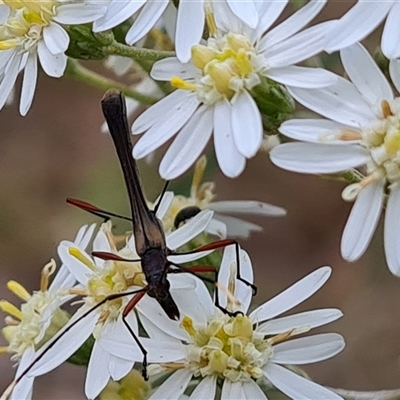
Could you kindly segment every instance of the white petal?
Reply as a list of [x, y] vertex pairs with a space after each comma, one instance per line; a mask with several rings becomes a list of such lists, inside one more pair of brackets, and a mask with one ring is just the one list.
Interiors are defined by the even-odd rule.
[[0, 21], [3, 25], [6, 22], [9, 17], [11, 10], [9, 6], [5, 4], [1, 4], [0, 7]]
[[271, 79], [282, 84], [295, 87], [310, 88], [316, 88], [328, 86], [334, 84], [337, 80], [337, 76], [329, 71], [321, 68], [313, 68], [297, 66], [288, 66], [286, 67], [273, 68], [267, 71], [266, 76]]
[[181, 290], [182, 290], [186, 292], [189, 290], [191, 291], [196, 289], [197, 282], [197, 278], [191, 275], [187, 274], [181, 274], [173, 275], [175, 274], [171, 274], [167, 277], [171, 285], [170, 289], [172, 292], [176, 290], [180, 291]]
[[[207, 288], [200, 278], [194, 276], [189, 274], [182, 274], [178, 275], [171, 275], [169, 278], [171, 285], [172, 294], [181, 313], [181, 317], [188, 316], [201, 325], [205, 325], [210, 317], [214, 314], [215, 309], [213, 301]], [[174, 282], [178, 277], [182, 279], [183, 278], [194, 281], [196, 285], [194, 291], [190, 288], [186, 290], [173, 290]]]
[[265, 323], [260, 325], [257, 330], [266, 334], [267, 335], [275, 335], [290, 331], [293, 329], [302, 328], [308, 328], [310, 329], [325, 325], [343, 316], [343, 313], [337, 309], [317, 309], [319, 310], [314, 310], [270, 320]]
[[[71, 328], [68, 327], [77, 320], [83, 314], [84, 310], [79, 310], [63, 328], [48, 342], [37, 352], [37, 357], [41, 356], [32, 368], [29, 372], [27, 376], [37, 376], [42, 375], [56, 368], [69, 358], [87, 339], [90, 336], [94, 329], [98, 319], [98, 314], [93, 312], [84, 318]], [[51, 345], [59, 336], [60, 338], [54, 346]]]
[[140, 9], [146, 2], [146, 0], [139, 0], [124, 2], [118, 0], [114, 0], [107, 6], [107, 10], [104, 16], [98, 19], [94, 22], [93, 29], [94, 32], [99, 32], [110, 29], [118, 25], [126, 20]]
[[341, 252], [344, 259], [351, 262], [355, 261], [363, 255], [371, 240], [377, 226], [383, 205], [384, 195], [384, 180], [380, 179], [370, 184], [362, 190], [358, 195], [347, 222], [342, 236], [341, 245]]
[[1, 70], [6, 67], [7, 64], [15, 54], [16, 54], [15, 49], [11, 48], [13, 49], [3, 50], [0, 53], [0, 70]]
[[292, 87], [288, 88], [289, 93], [299, 102], [306, 107], [328, 118], [341, 123], [358, 128], [363, 125], [367, 125], [371, 120], [376, 118], [370, 107], [360, 94], [352, 83], [338, 76], [336, 84], [326, 87], [318, 89], [307, 89]]
[[400, 89], [400, 60], [396, 59], [391, 59], [389, 65], [390, 76], [398, 92]]
[[109, 361], [108, 370], [111, 378], [115, 381], [121, 380], [124, 377], [133, 369], [135, 363], [133, 362], [124, 360], [118, 357], [116, 357], [110, 354]]
[[85, 250], [87, 247], [91, 239], [92, 239], [93, 233], [96, 228], [97, 224], [93, 223], [88, 228], [88, 225], [85, 225], [80, 228], [74, 240], [74, 242], [80, 249]]
[[153, 339], [160, 341], [165, 341], [170, 342], [178, 340], [173, 337], [174, 336], [169, 335], [161, 329], [156, 325], [156, 321], [152, 321], [146, 317], [142, 314], [140, 314], [140, 321], [143, 326], [144, 329], [150, 338]]
[[266, 203], [258, 201], [250, 200], [231, 200], [229, 201], [218, 201], [210, 203], [209, 208], [217, 212], [222, 213], [234, 213], [250, 215], [275, 216], [283, 216], [287, 214], [286, 210], [280, 207], [276, 206]]
[[249, 315], [253, 322], [261, 322], [281, 314], [291, 309], [310, 297], [323, 286], [330, 276], [332, 271], [330, 267], [326, 266], [320, 268], [309, 274], [276, 296], [259, 307]]
[[330, 21], [313, 26], [287, 39], [272, 46], [265, 48], [265, 56], [270, 67], [274, 68], [283, 67], [303, 61], [319, 53], [323, 50], [324, 40], [323, 42], [324, 34], [331, 25], [332, 21]]
[[[226, 288], [230, 287], [229, 283], [233, 272], [234, 273], [233, 277], [235, 281], [235, 290], [233, 294], [236, 299], [240, 302], [239, 310], [245, 314], [247, 311], [252, 299], [252, 288], [241, 281], [236, 280], [236, 273], [237, 269], [236, 258], [236, 253], [235, 246], [232, 245], [225, 248], [223, 257], [221, 262], [221, 266], [218, 275], [218, 282], [222, 287]], [[251, 261], [248, 253], [240, 249], [240, 256], [239, 260], [240, 264], [240, 273], [242, 278], [251, 283], [253, 283], [253, 270]], [[226, 307], [228, 301], [226, 293], [220, 290], [219, 295], [220, 304], [222, 307]]]
[[157, 21], [161, 16], [168, 4], [168, 0], [158, 0], [156, 1], [147, 1], [141, 11], [139, 15], [136, 19], [134, 23], [128, 31], [125, 39], [127, 43], [131, 45], [135, 43], [144, 37], [154, 26]]
[[312, 0], [302, 7], [296, 12], [265, 35], [263, 39], [267, 41], [269, 45], [281, 42], [303, 29], [307, 24], [313, 20], [315, 16], [319, 13], [326, 4], [327, 0]]
[[176, 249], [184, 244], [188, 242], [201, 233], [205, 230], [211, 219], [213, 215], [213, 211], [209, 210], [203, 210], [198, 214], [194, 217], [190, 219], [187, 223], [171, 233], [166, 237], [166, 243], [168, 248], [172, 250]]
[[184, 254], [180, 255], [178, 252], [176, 255], [167, 257], [170, 262], [174, 263], [181, 264], [197, 260], [206, 256], [211, 253], [215, 250], [209, 250], [207, 251], [203, 251], [190, 254]]
[[247, 400], [255, 400], [253, 399], [262, 400], [267, 400], [267, 398], [265, 394], [261, 389], [259, 385], [253, 380], [249, 380], [249, 381], [242, 382], [242, 389], [244, 392], [245, 396]]
[[196, 68], [190, 63], [185, 64], [181, 62], [175, 57], [171, 57], [158, 61], [153, 65], [150, 76], [155, 80], [166, 81], [170, 81], [172, 78], [177, 76], [182, 79], [185, 80], [194, 78], [196, 75]]
[[293, 364], [302, 365], [321, 361], [332, 357], [340, 352], [344, 349], [345, 345], [343, 337], [336, 333], [326, 333], [322, 334], [294, 339], [278, 344], [274, 347], [274, 355], [271, 362], [288, 365]]
[[176, 54], [180, 61], [187, 62], [191, 59], [191, 48], [200, 42], [204, 30], [205, 18], [204, 1], [202, 0], [195, 1], [187, 0], [180, 0], [177, 17], [175, 38]]
[[63, 53], [67, 50], [69, 43], [69, 37], [66, 31], [59, 25], [53, 22], [49, 22], [51, 23], [43, 29], [43, 38], [46, 45], [50, 52], [54, 55], [61, 53]]
[[159, 120], [163, 120], [165, 114], [174, 108], [178, 103], [185, 102], [187, 98], [188, 92], [185, 90], [180, 90], [178, 89], [162, 99], [142, 113], [134, 122], [132, 126], [132, 132], [134, 135], [139, 134], [147, 130], [152, 126], [156, 124]]
[[10, 94], [14, 87], [19, 71], [19, 67], [22, 60], [22, 56], [14, 54], [13, 56], [7, 64], [5, 73], [2, 79], [0, 86], [0, 110], [4, 106]]
[[9, 398], [11, 400], [22, 400], [20, 399], [28, 400], [32, 399], [33, 389], [34, 377], [25, 377], [16, 385], [12, 393]]
[[332, 138], [339, 134], [344, 129], [355, 129], [334, 121], [323, 119], [292, 119], [284, 122], [279, 128], [279, 132], [288, 137], [296, 140], [316, 143], [320, 143], [325, 141], [329, 143], [349, 145], [350, 141], [333, 140]]
[[245, 167], [246, 159], [237, 149], [233, 137], [231, 121], [231, 106], [227, 101], [222, 101], [215, 104], [214, 115], [214, 144], [216, 157], [219, 165], [223, 173], [227, 176], [232, 178], [240, 175], [243, 171]]
[[[25, 376], [15, 387], [9, 400], [31, 399], [33, 389], [34, 377], [29, 377]], [[29, 367], [29, 366], [35, 358], [35, 350], [33, 345], [25, 350], [19, 362], [17, 370], [15, 376], [17, 377], [21, 375], [25, 369]]]
[[346, 146], [333, 144], [305, 143], [287, 143], [276, 146], [270, 153], [270, 158], [273, 163], [281, 168], [296, 172], [305, 173], [336, 173], [360, 166], [366, 164], [370, 158], [369, 152], [364, 147], [354, 144], [350, 144]]
[[[139, 337], [140, 342], [147, 352], [148, 361], [156, 363], [174, 362], [183, 358], [185, 354], [183, 345], [179, 342], [172, 342], [161, 340], [156, 340], [147, 338]], [[117, 335], [113, 337], [107, 338], [101, 341], [100, 346], [106, 351], [112, 355], [127, 361], [139, 362], [143, 362], [143, 354], [138, 346], [132, 337], [128, 340], [125, 336]]]
[[358, 90], [366, 101], [373, 106], [383, 100], [393, 100], [393, 92], [387, 80], [382, 72], [366, 49], [361, 44], [357, 43], [340, 52], [342, 62], [346, 72], [350, 79], [355, 85]]
[[[88, 277], [92, 274], [92, 270], [87, 266], [69, 253], [69, 248], [77, 246], [73, 243], [68, 241], [62, 241], [59, 245], [57, 250], [60, 258], [65, 265], [78, 282], [84, 285], [86, 285], [88, 281]], [[90, 262], [91, 260], [90, 256], [82, 250], [82, 253]]]
[[210, 399], [215, 397], [216, 387], [216, 377], [214, 376], [206, 376], [195, 388], [189, 398], [191, 400], [202, 400], [210, 398]]
[[59, 289], [68, 289], [74, 286], [76, 282], [76, 280], [74, 276], [70, 273], [68, 269], [65, 265], [61, 265], [61, 266], [58, 270], [56, 275], [52, 281], [49, 287], [49, 291], [55, 291]]
[[247, 400], [244, 392], [242, 388], [242, 382], [238, 381], [237, 382], [233, 382], [227, 379], [226, 378], [223, 382], [222, 390], [221, 395], [221, 400]]
[[342, 49], [363, 39], [377, 27], [383, 20], [394, 3], [390, 1], [374, 2], [362, 1], [358, 1], [340, 20], [336, 21], [332, 29], [326, 34], [326, 43], [325, 47], [326, 51], [331, 52]]
[[194, 94], [192, 95], [187, 95], [183, 101], [175, 104], [163, 117], [163, 119], [159, 121], [150, 128], [139, 140], [134, 147], [132, 154], [134, 158], [139, 159], [145, 157], [151, 153], [166, 142], [180, 130], [194, 114], [200, 102]]
[[269, 363], [264, 369], [264, 373], [267, 378], [274, 386], [285, 394], [290, 398], [298, 400], [322, 399], [327, 400], [343, 400], [340, 396], [329, 390], [309, 380], [304, 378], [281, 366], [271, 363]]
[[274, 1], [262, 2], [257, 2], [256, 5], [262, 5], [262, 10], [259, 11], [259, 23], [257, 29], [258, 33], [262, 33], [269, 29], [272, 24], [277, 20], [283, 11], [289, 1], [290, 0], [283, 0], [278, 2]]
[[387, 58], [391, 59], [400, 57], [400, 28], [398, 22], [400, 19], [400, 4], [397, 2], [395, 2], [392, 7], [388, 15], [384, 28], [382, 35], [381, 44], [381, 48], [383, 53]]
[[400, 210], [399, 206], [400, 198], [400, 186], [395, 186], [389, 190], [391, 191], [388, 197], [386, 211], [384, 229], [384, 243], [386, 259], [389, 268], [392, 273], [397, 276], [400, 276], [400, 255], [399, 251], [400, 247], [399, 245], [400, 241], [400, 227], [399, 223], [400, 219]]
[[192, 373], [186, 369], [181, 369], [174, 373], [159, 386], [157, 390], [150, 396], [149, 400], [154, 400], [177, 399], [184, 392], [190, 381], [192, 377]]
[[218, 214], [213, 217], [221, 221], [226, 225], [228, 237], [247, 238], [253, 232], [260, 232], [264, 229], [262, 227], [256, 224], [237, 218]]
[[25, 116], [29, 110], [32, 103], [37, 81], [37, 53], [30, 53], [24, 70], [24, 76], [22, 85], [20, 105], [20, 112], [22, 116]]
[[253, 0], [244, 0], [240, 1], [232, 0], [228, 0], [227, 2], [232, 12], [249, 27], [253, 29], [257, 27], [258, 21], [258, 13]]
[[174, 192], [166, 191], [168, 192], [165, 192], [159, 205], [158, 204], [159, 202], [159, 195], [157, 198], [154, 203], [154, 204], [158, 206], [156, 216], [161, 220], [165, 217], [166, 214], [174, 199]]
[[237, 149], [241, 154], [247, 158], [253, 157], [257, 152], [261, 145], [262, 141], [263, 132], [261, 116], [257, 106], [254, 100], [248, 92], [244, 91], [236, 98], [232, 105], [231, 116], [233, 138]]
[[67, 61], [67, 56], [63, 53], [58, 54], [54, 56], [45, 45], [44, 41], [39, 41], [38, 46], [38, 53], [40, 62], [42, 67], [46, 74], [52, 77], [57, 77], [55, 78], [61, 77], [64, 73], [66, 67]]
[[93, 240], [92, 250], [95, 251], [112, 252], [112, 248], [108, 238], [107, 235], [104, 230], [100, 229], [95, 237], [94, 242]]
[[201, 106], [193, 115], [177, 136], [167, 151], [160, 164], [159, 171], [162, 178], [168, 180], [175, 179], [188, 169], [194, 163], [205, 147], [212, 133], [213, 125], [213, 107]]
[[89, 363], [87, 368], [87, 372], [85, 384], [85, 394], [88, 399], [92, 399], [96, 398], [105, 387], [109, 381], [110, 375], [108, 371], [109, 353], [104, 350], [99, 345], [98, 340], [96, 340], [93, 347], [90, 357]]
[[[180, 274], [180, 278], [191, 279], [196, 282], [196, 286], [195, 290], [191, 289], [171, 290], [172, 297], [178, 306], [181, 318], [188, 316], [198, 323], [205, 324], [213, 307], [210, 295], [206, 291], [204, 284], [196, 278], [187, 274]], [[143, 315], [152, 321], [156, 321], [158, 328], [162, 330], [168, 335], [181, 340], [188, 341], [188, 334], [180, 327], [180, 322], [169, 318], [155, 299], [145, 296], [137, 305], [136, 310], [139, 312], [139, 316]], [[173, 287], [173, 282], [178, 276], [170, 275], [169, 279]]]
[[220, 239], [224, 239], [227, 238], [227, 228], [225, 224], [221, 221], [215, 220], [217, 219], [212, 219], [208, 225], [206, 229], [206, 232], [212, 235], [216, 236]]
[[80, 4], [70, 4], [60, 5], [57, 9], [57, 14], [53, 16], [53, 21], [66, 25], [75, 25], [87, 23], [92, 22], [99, 18], [103, 16], [106, 11], [106, 7], [104, 7], [97, 5], [93, 5], [86, 3], [82, 3]]
[[[220, 32], [245, 32], [250, 33], [251, 30], [238, 18], [234, 15], [226, 0], [222, 1], [214, 1], [212, 7], [216, 26]], [[251, 39], [249, 34], [249, 38], [253, 44], [254, 41], [252, 37]]]

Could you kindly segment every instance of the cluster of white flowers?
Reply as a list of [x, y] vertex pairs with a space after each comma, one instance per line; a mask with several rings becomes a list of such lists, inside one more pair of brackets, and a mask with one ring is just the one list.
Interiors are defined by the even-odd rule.
[[[255, 200], [215, 201], [215, 183], [202, 181], [207, 163], [204, 152], [212, 137], [216, 161], [224, 175], [233, 179], [244, 171], [247, 161], [260, 152], [266, 152], [275, 166], [295, 172], [340, 177], [347, 183], [341, 194], [344, 201], [355, 202], [342, 235], [341, 252], [344, 259], [353, 263], [365, 253], [385, 209], [384, 244], [387, 264], [391, 272], [400, 278], [400, 96], [400, 0], [375, 2], [360, 0], [340, 19], [313, 24], [328, 0], [311, 0], [279, 22], [290, 1], [257, 0], [4, 0], [0, 5], [0, 110], [12, 100], [18, 74], [24, 72], [19, 107], [21, 115], [27, 115], [34, 97], [39, 65], [48, 76], [61, 78], [70, 67], [71, 75], [103, 88], [114, 85], [128, 96], [127, 109], [130, 115], [141, 113], [131, 126], [132, 135], [142, 135], [127, 152], [135, 159], [147, 158], [170, 141], [159, 167], [160, 176], [167, 180], [176, 179], [194, 165], [193, 180], [187, 197], [166, 190], [155, 202], [152, 227], [134, 227], [132, 234], [114, 235], [110, 221], [102, 224], [94, 236], [95, 225], [81, 227], [75, 241], [61, 241], [57, 251], [62, 264], [50, 285], [50, 278], [57, 268], [54, 259], [42, 269], [40, 290], [31, 294], [16, 281], [9, 281], [8, 289], [25, 302], [19, 308], [2, 299], [0, 309], [8, 314], [3, 334], [9, 345], [0, 348], [0, 353], [11, 353], [18, 366], [15, 379], [2, 398], [31, 399], [34, 379], [85, 352], [87, 369], [85, 392], [87, 398], [149, 399], [266, 399], [275, 388], [291, 399], [342, 399], [336, 392], [311, 381], [298, 366], [328, 359], [344, 349], [344, 338], [335, 332], [304, 336], [311, 330], [339, 319], [343, 314], [336, 308], [319, 309], [281, 317], [321, 288], [331, 275], [331, 267], [319, 268], [264, 304], [250, 308], [254, 289], [252, 262], [235, 238], [246, 238], [262, 226], [230, 215], [285, 216], [285, 209]], [[153, 250], [149, 232], [157, 226], [166, 250], [166, 264], [164, 271], [144, 271], [143, 244], [136, 233], [142, 229], [147, 249]], [[126, 86], [85, 68], [75, 59], [107, 57], [105, 64], [121, 78], [132, 77], [132, 83]], [[386, 19], [381, 38], [380, 64], [376, 62], [361, 42]], [[343, 77], [324, 68], [324, 61], [333, 51], [339, 51]], [[292, 118], [296, 102], [322, 117]], [[160, 284], [168, 298], [150, 291], [151, 279]], [[88, 205], [81, 207], [101, 216], [115, 216]], [[149, 373], [151, 386], [135, 372], [141, 362], [144, 379]], [[62, 306], [71, 302], [77, 309], [72, 316]], [[166, 314], [168, 300], [180, 311]], [[225, 247], [222, 259], [213, 251]], [[283, 136], [297, 142], [280, 143]], [[201, 272], [213, 273], [213, 278], [201, 276]], [[151, 106], [142, 112], [142, 103]]]
[[[266, 398], [261, 385], [273, 385], [291, 398], [318, 398], [341, 399], [338, 395], [292, 371], [293, 366], [321, 361], [332, 357], [344, 348], [344, 340], [340, 334], [332, 333], [296, 338], [312, 329], [334, 321], [343, 315], [339, 309], [325, 308], [282, 317], [278, 316], [309, 298], [325, 284], [331, 274], [331, 267], [319, 268], [278, 295], [247, 314], [252, 300], [252, 288], [237, 279], [236, 250], [231, 246], [224, 251], [218, 276], [219, 303], [229, 314], [216, 307], [205, 285], [200, 279], [189, 274], [170, 274], [171, 293], [182, 315], [178, 321], [170, 320], [154, 298], [146, 296], [136, 305], [136, 313], [128, 314], [127, 321], [147, 351], [149, 376], [163, 377], [170, 372], [174, 373], [152, 392], [150, 399], [179, 398], [193, 379], [203, 378], [190, 397], [198, 399], [214, 398], [218, 379], [222, 381], [222, 399]], [[28, 372], [13, 390], [12, 399], [31, 398], [34, 378], [51, 371], [69, 358], [93, 335], [94, 342], [87, 368], [85, 391], [87, 398], [94, 399], [105, 389], [110, 379], [117, 381], [127, 376], [136, 363], [143, 361], [143, 354], [122, 321], [123, 310], [132, 297], [128, 292], [145, 286], [140, 263], [121, 261], [104, 261], [85, 252], [85, 248], [93, 233], [94, 226], [81, 228], [74, 242], [62, 241], [58, 247], [58, 252], [63, 264], [50, 286], [42, 285], [40, 291], [30, 295], [18, 283], [9, 284], [10, 289], [27, 303], [19, 310], [9, 303], [2, 302], [0, 307], [19, 323], [11, 323], [3, 332], [10, 343], [7, 349], [19, 363], [17, 377], [35, 360]], [[112, 252], [127, 259], [137, 259], [133, 236], [119, 237], [112, 235], [110, 222], [103, 224], [94, 238], [92, 247], [94, 251]], [[204, 210], [183, 226], [167, 236], [167, 244], [175, 243], [178, 247], [205, 230], [211, 220], [213, 211]], [[253, 282], [252, 264], [247, 253], [240, 249], [241, 276], [249, 282]], [[70, 320], [60, 305], [82, 295], [82, 304]], [[171, 256], [171, 261], [187, 262], [205, 256], [203, 252], [192, 255]], [[129, 294], [107, 302], [91, 312], [93, 306], [112, 293]], [[139, 324], [143, 327], [148, 336], [139, 333]], [[47, 272], [46, 278], [55, 271], [53, 261], [51, 273]], [[56, 346], [51, 345], [56, 338]]]

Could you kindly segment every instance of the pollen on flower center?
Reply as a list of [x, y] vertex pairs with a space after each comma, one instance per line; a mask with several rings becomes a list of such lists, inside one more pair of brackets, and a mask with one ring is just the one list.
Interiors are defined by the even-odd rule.
[[7, 20], [0, 27], [0, 50], [5, 50], [19, 46], [22, 46], [25, 51], [37, 44], [37, 41], [41, 39], [42, 35], [42, 28], [49, 25], [55, 13], [56, 2], [52, 1], [36, 1], [14, 0], [4, 0], [4, 3], [10, 7], [12, 11]]
[[257, 73], [258, 71], [257, 54], [255, 49], [248, 39], [244, 35], [229, 33], [221, 37], [208, 39], [207, 45], [196, 45], [192, 47], [192, 62], [199, 70], [199, 77], [195, 83], [185, 82], [182, 86], [182, 80], [178, 81], [177, 78], [172, 79], [171, 85], [196, 92], [203, 102], [208, 103], [213, 103], [223, 98], [230, 100], [238, 92], [245, 88], [250, 89], [261, 82]]
[[217, 310], [215, 316], [208, 321], [206, 326], [198, 327], [194, 326], [193, 322], [188, 316], [183, 319], [181, 325], [191, 338], [191, 343], [186, 346], [188, 367], [192, 370], [195, 376], [203, 376], [215, 375], [234, 381], [244, 381], [261, 378], [262, 374], [261, 367], [266, 364], [273, 355], [273, 349], [269, 341], [265, 340], [263, 335], [254, 331], [252, 323], [247, 316], [241, 315], [230, 317]]
[[400, 98], [389, 101], [384, 100], [381, 104], [382, 115], [381, 119], [376, 120], [362, 129], [362, 140], [365, 146], [370, 150], [373, 161], [367, 166], [368, 173], [378, 173], [384, 176], [391, 183], [400, 182]]
[[7, 286], [10, 291], [24, 301], [19, 309], [7, 301], [3, 300], [0, 301], [0, 309], [10, 315], [5, 319], [6, 325], [2, 330], [2, 334], [9, 343], [6, 351], [14, 354], [11, 359], [16, 360], [20, 358], [27, 348], [32, 346], [37, 350], [67, 323], [69, 319], [68, 313], [60, 309], [60, 293], [53, 291], [48, 291], [48, 277], [54, 273], [55, 267], [55, 262], [53, 260], [43, 268], [42, 275], [41, 290], [29, 294], [23, 286], [14, 281], [10, 281]]
[[[115, 261], [106, 261], [103, 266], [99, 267], [92, 264], [93, 272], [88, 282], [87, 287], [89, 295], [87, 299], [90, 299], [91, 305], [98, 303], [111, 294], [121, 293], [126, 291], [130, 286], [144, 286], [145, 282], [140, 263]], [[119, 314], [123, 305], [123, 298], [110, 301], [102, 306], [102, 310], [107, 317], [116, 318]], [[123, 257], [130, 258], [134, 258], [131, 253], [125, 250], [124, 255], [120, 252]]]

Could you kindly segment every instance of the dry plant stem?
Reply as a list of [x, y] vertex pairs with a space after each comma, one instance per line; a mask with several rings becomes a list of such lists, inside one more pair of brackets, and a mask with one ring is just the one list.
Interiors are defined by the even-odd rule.
[[157, 100], [156, 98], [139, 93], [122, 84], [111, 79], [105, 77], [82, 66], [78, 61], [69, 58], [67, 68], [67, 75], [84, 82], [88, 84], [102, 89], [107, 90], [111, 88], [116, 89], [122, 92], [126, 96], [136, 100], [145, 105], [150, 105], [154, 104]]
[[108, 55], [117, 55], [126, 57], [141, 61], [141, 60], [156, 61], [169, 57], [175, 56], [175, 53], [171, 51], [164, 51], [154, 50], [143, 48], [138, 48], [122, 44], [115, 41], [113, 43], [103, 48], [103, 52]]
[[333, 391], [347, 400], [400, 400], [400, 389], [391, 390], [373, 391], [355, 391], [336, 388], [329, 388]]

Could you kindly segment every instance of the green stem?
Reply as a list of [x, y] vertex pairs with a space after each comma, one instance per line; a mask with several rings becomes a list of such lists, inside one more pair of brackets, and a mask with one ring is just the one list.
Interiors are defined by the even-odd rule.
[[67, 68], [67, 74], [72, 77], [76, 79], [84, 82], [90, 85], [106, 90], [112, 88], [119, 90], [125, 95], [140, 102], [141, 103], [147, 105], [151, 105], [158, 101], [156, 98], [139, 93], [122, 84], [111, 79], [105, 77], [84, 67], [75, 60], [69, 58]]
[[137, 60], [144, 60], [157, 61], [166, 58], [175, 56], [175, 53], [171, 51], [162, 51], [154, 50], [143, 48], [138, 48], [122, 44], [115, 41], [111, 45], [104, 47], [103, 50], [106, 55], [117, 55], [131, 58]]

